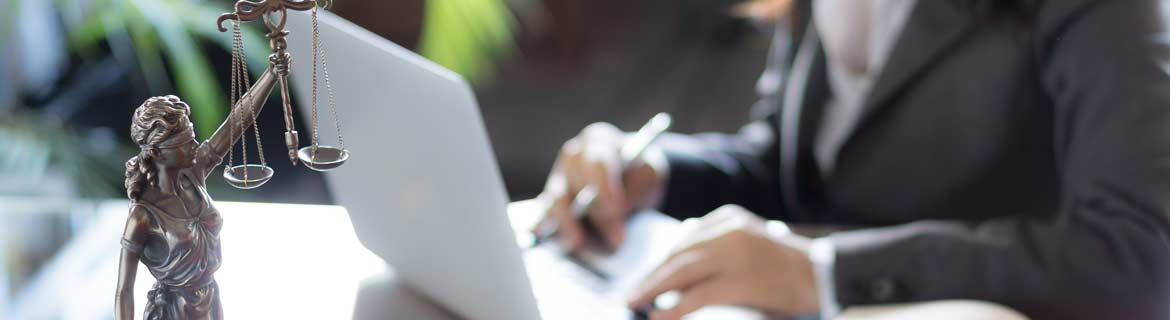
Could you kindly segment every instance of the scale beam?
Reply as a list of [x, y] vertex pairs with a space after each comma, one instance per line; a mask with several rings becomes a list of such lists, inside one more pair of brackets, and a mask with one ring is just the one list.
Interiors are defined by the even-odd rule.
[[[229, 30], [224, 26], [224, 22], [234, 19], [238, 23], [253, 21], [258, 19], [263, 20], [269, 31], [267, 35], [272, 52], [269, 56], [269, 62], [276, 74], [281, 90], [286, 131], [284, 135], [289, 159], [294, 166], [298, 163], [297, 151], [299, 146], [299, 135], [295, 127], [288, 85], [288, 67], [291, 62], [291, 56], [286, 52], [287, 46], [286, 37], [289, 33], [285, 28], [287, 17], [287, 10], [305, 11], [314, 9], [318, 3], [314, 0], [265, 0], [257, 2], [241, 0], [235, 3], [234, 12], [221, 14], [216, 20], [217, 28], [222, 32]], [[331, 6], [333, 0], [323, 0], [326, 8]], [[272, 15], [276, 13], [280, 13], [276, 17]]]
[[[228, 20], [236, 20], [242, 22], [252, 21], [261, 18], [267, 14], [277, 12], [282, 12], [282, 18], [278, 25], [268, 25], [271, 30], [283, 30], [285, 21], [283, 15], [287, 9], [291, 9], [301, 11], [305, 11], [313, 8], [317, 3], [313, 0], [304, 0], [300, 1], [288, 0], [263, 0], [258, 2], [254, 2], [243, 0], [235, 2], [234, 8], [234, 12], [221, 14], [217, 20], [217, 26], [220, 32], [226, 32], [227, 28], [222, 24]], [[324, 0], [323, 8], [328, 9], [332, 4], [332, 0]]]

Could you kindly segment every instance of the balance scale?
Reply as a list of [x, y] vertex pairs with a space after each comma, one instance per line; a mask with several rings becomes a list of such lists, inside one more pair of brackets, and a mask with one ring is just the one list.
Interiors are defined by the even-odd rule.
[[[227, 32], [224, 22], [230, 23], [233, 36], [231, 74], [231, 105], [235, 108], [240, 106], [239, 102], [256, 99], [265, 99], [270, 92], [257, 92], [252, 91], [268, 91], [260, 88], [272, 88], [274, 80], [280, 84], [285, 127], [284, 135], [290, 161], [295, 165], [299, 162], [315, 171], [327, 171], [340, 167], [349, 159], [349, 152], [345, 147], [327, 67], [326, 52], [321, 44], [317, 19], [318, 3], [313, 0], [268, 0], [257, 2], [242, 0], [235, 3], [233, 12], [220, 15], [216, 21], [219, 32]], [[313, 36], [312, 113], [311, 124], [312, 128], [311, 145], [300, 148], [298, 133], [295, 129], [288, 85], [288, 77], [291, 58], [287, 50], [286, 36], [290, 33], [284, 29], [289, 9], [301, 11], [311, 10]], [[230, 149], [224, 169], [223, 176], [230, 186], [242, 189], [252, 189], [263, 185], [273, 177], [274, 171], [266, 162], [256, 123], [256, 113], [250, 113], [251, 119], [238, 117], [225, 123], [234, 132], [244, 132], [251, 120], [260, 163], [248, 163], [246, 138], [240, 137], [242, 159], [239, 165], [234, 164], [234, 146]], [[258, 78], [255, 88], [251, 85], [243, 49], [243, 40], [240, 29], [242, 23], [261, 19], [270, 31], [266, 34], [272, 51], [269, 57], [269, 68]], [[320, 69], [327, 95], [330, 110], [338, 139], [338, 146], [320, 145], [318, 127], [318, 69]], [[330, 8], [333, 0], [324, 0], [323, 8]]]

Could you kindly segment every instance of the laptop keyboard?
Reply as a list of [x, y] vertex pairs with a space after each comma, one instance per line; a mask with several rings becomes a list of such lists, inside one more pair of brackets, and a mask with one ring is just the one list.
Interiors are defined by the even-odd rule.
[[525, 261], [541, 315], [543, 319], [631, 319], [632, 313], [625, 306], [624, 297], [614, 291], [605, 277], [567, 258], [556, 248], [548, 246], [539, 246], [524, 251]]

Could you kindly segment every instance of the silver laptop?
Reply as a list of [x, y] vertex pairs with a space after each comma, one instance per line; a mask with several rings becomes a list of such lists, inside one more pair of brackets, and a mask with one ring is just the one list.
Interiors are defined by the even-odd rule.
[[[327, 13], [320, 14], [320, 34], [328, 53], [329, 69], [346, 146], [352, 154], [348, 163], [325, 176], [333, 198], [348, 210], [359, 238], [366, 247], [387, 261], [404, 280], [425, 295], [464, 317], [478, 319], [603, 319], [630, 318], [634, 314], [624, 308], [624, 295], [667, 251], [661, 247], [674, 232], [633, 232], [626, 246], [610, 257], [589, 253], [570, 260], [556, 244], [521, 249], [507, 215], [508, 198], [472, 90], [460, 76], [343, 19]], [[308, 14], [292, 13], [288, 22], [290, 52], [294, 58], [291, 82], [296, 91], [300, 113], [307, 121], [311, 113], [311, 26]], [[322, 82], [320, 85], [319, 119], [321, 144], [332, 145], [338, 142]], [[660, 216], [640, 213], [632, 222], [631, 230], [678, 223]], [[312, 137], [311, 128], [298, 128], [303, 142]]]

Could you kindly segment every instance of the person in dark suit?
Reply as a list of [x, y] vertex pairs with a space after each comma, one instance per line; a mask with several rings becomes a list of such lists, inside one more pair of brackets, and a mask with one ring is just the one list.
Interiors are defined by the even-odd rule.
[[[594, 124], [565, 144], [541, 197], [553, 204], [545, 217], [561, 223], [561, 240], [576, 249], [585, 241], [582, 223], [573, 219], [568, 207], [577, 191], [588, 185], [597, 186], [600, 204], [587, 217], [612, 246], [622, 243], [624, 219], [636, 209], [655, 208], [679, 218], [704, 216], [689, 243], [665, 262], [630, 299], [631, 306], [644, 305], [663, 292], [679, 291], [681, 301], [672, 309], [655, 311], [654, 319], [674, 319], [700, 307], [715, 304], [746, 305], [779, 314], [818, 314], [828, 318], [845, 306], [951, 299], [975, 299], [1007, 305], [1035, 319], [1170, 319], [1170, 83], [1165, 62], [1170, 56], [1160, 2], [1151, 0], [1109, 1], [1081, 0], [878, 0], [846, 1], [794, 1], [760, 82], [759, 117], [736, 134], [665, 135], [641, 161], [621, 173], [616, 152], [627, 135], [608, 124]], [[844, 225], [852, 228], [813, 239], [799, 237], [764, 219], [796, 223]]]

